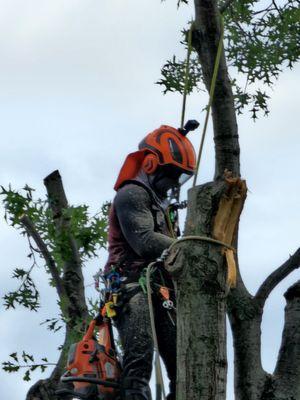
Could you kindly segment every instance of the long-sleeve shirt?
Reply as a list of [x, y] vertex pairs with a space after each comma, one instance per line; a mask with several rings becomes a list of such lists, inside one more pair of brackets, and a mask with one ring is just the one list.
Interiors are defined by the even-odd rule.
[[114, 200], [110, 211], [109, 222], [109, 258], [105, 269], [107, 273], [111, 265], [115, 265], [121, 267], [126, 275], [136, 274], [150, 262], [158, 258], [165, 249], [169, 247], [174, 240], [171, 236], [168, 226], [165, 213], [162, 206], [152, 194], [150, 189], [138, 182], [134, 182], [127, 184], [119, 189]]

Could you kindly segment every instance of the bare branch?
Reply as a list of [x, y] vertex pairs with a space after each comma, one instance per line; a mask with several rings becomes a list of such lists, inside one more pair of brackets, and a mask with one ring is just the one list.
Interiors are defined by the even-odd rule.
[[40, 251], [42, 255], [45, 260], [56, 286], [59, 297], [61, 297], [64, 292], [63, 284], [58, 272], [55, 262], [48, 249], [47, 246], [36, 229], [33, 223], [29, 217], [24, 215], [20, 218], [20, 222], [21, 222], [25, 228], [29, 236], [34, 240]]
[[255, 297], [261, 305], [263, 305], [271, 292], [280, 282], [292, 272], [296, 269], [300, 267], [300, 247], [288, 260], [268, 276], [262, 284], [258, 290]]

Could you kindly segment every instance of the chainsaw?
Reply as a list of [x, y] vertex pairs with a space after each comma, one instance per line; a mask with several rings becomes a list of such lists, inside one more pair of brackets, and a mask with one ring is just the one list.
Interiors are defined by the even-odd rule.
[[[79, 399], [90, 400], [116, 400], [120, 399], [120, 381], [121, 367], [114, 342], [111, 320], [99, 314], [96, 318], [91, 321], [86, 333], [81, 341], [71, 345], [68, 356], [67, 366], [67, 370], [61, 378], [61, 382], [65, 383], [69, 383], [73, 385], [73, 389], [63, 388], [56, 391], [56, 394], [60, 396], [72, 396]], [[95, 337], [96, 328], [98, 331]]]

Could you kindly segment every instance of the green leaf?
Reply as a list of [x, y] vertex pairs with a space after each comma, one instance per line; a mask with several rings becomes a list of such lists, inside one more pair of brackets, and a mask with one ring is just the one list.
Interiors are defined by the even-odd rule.
[[12, 353], [8, 356], [12, 358], [17, 362], [18, 362], [18, 360], [17, 353], [15, 352], [13, 353]]

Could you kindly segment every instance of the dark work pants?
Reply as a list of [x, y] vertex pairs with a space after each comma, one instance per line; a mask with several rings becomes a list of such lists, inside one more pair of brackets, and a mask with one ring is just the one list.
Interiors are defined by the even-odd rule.
[[[124, 307], [123, 311], [120, 311], [116, 324], [123, 349], [123, 378], [134, 377], [145, 378], [148, 382], [151, 376], [153, 356], [153, 343], [148, 304], [147, 297], [141, 290], [132, 297]], [[170, 392], [173, 396], [169, 398], [175, 399], [176, 377], [176, 328], [171, 321], [157, 294], [152, 295], [155, 317], [155, 321], [160, 355], [164, 361], [170, 383]], [[173, 321], [176, 322], [176, 317], [171, 310]]]

